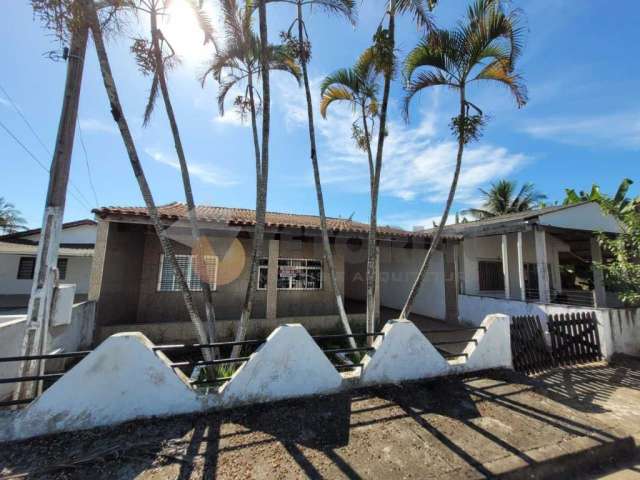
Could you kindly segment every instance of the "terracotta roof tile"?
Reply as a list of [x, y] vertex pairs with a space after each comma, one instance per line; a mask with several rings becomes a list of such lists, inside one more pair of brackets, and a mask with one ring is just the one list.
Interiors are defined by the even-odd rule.
[[[196, 207], [197, 216], [199, 221], [238, 226], [248, 226], [255, 225], [255, 211], [248, 209], [200, 205]], [[267, 212], [266, 217], [267, 227], [276, 228], [281, 227], [319, 229], [321, 224], [318, 216], [275, 212]], [[350, 233], [366, 233], [370, 230], [368, 224], [347, 219], [326, 217], [329, 230]], [[95, 214], [102, 218], [108, 217], [113, 215], [127, 217], [148, 217], [146, 207], [126, 207], [112, 206], [92, 210]], [[187, 219], [187, 206], [182, 203], [175, 202], [167, 205], [157, 206], [161, 219], [178, 221]], [[379, 235], [389, 236], [420, 237], [430, 237], [431, 235], [425, 232], [411, 232], [399, 228], [387, 226], [378, 226]]]

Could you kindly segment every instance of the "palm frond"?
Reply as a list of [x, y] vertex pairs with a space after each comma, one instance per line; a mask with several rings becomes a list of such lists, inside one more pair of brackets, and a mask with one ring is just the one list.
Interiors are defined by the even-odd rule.
[[149, 124], [155, 105], [158, 95], [159, 80], [156, 72], [153, 77], [151, 86], [147, 102], [144, 113], [143, 126], [145, 127]]
[[311, 0], [308, 2], [312, 5], [319, 5], [326, 11], [333, 14], [341, 15], [348, 19], [352, 25], [356, 25], [356, 8], [354, 0]]
[[427, 71], [425, 72], [419, 72], [414, 79], [408, 81], [405, 87], [406, 94], [403, 100], [402, 114], [406, 121], [409, 116], [409, 109], [412, 98], [419, 92], [426, 88], [437, 86], [447, 86], [453, 88], [457, 88], [457, 84], [453, 83], [440, 71]]
[[217, 96], [217, 100], [220, 116], [224, 116], [224, 103], [227, 95], [232, 88], [236, 85], [240, 78], [233, 76], [229, 76], [219, 82], [219, 86]]
[[340, 85], [354, 92], [359, 90], [359, 81], [358, 76], [353, 69], [342, 68], [325, 77], [321, 84], [320, 89], [321, 96], [331, 85]]
[[187, 4], [193, 12], [204, 35], [204, 45], [211, 41], [216, 49], [218, 48], [215, 37], [215, 31], [212, 20], [203, 8], [201, 2], [197, 0], [185, 0]]
[[491, 80], [496, 81], [508, 87], [514, 98], [519, 108], [523, 107], [528, 101], [527, 90], [520, 76], [512, 71], [508, 63], [504, 60], [498, 59], [485, 66], [472, 81], [479, 80]]
[[396, 0], [395, 5], [395, 13], [410, 13], [413, 17], [419, 27], [423, 28], [427, 31], [433, 30], [435, 27], [433, 18], [429, 11], [433, 8], [434, 3], [431, 1], [426, 4], [424, 0]]
[[346, 88], [342, 86], [330, 86], [323, 90], [321, 98], [320, 107], [320, 112], [323, 118], [326, 118], [327, 110], [330, 104], [336, 101], [347, 101], [353, 104], [354, 100], [353, 93]]

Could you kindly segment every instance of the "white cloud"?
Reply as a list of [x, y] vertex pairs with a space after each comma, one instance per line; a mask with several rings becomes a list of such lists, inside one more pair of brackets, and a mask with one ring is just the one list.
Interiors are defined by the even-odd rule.
[[640, 149], [640, 113], [628, 112], [628, 113], [573, 117], [559, 117], [542, 119], [528, 124], [521, 130], [536, 138], [545, 139], [567, 144], [581, 146], [596, 146], [603, 145], [607, 147], [615, 146], [621, 148]]
[[118, 130], [115, 123], [107, 123], [101, 120], [96, 119], [92, 118], [83, 118], [79, 120], [80, 127], [84, 131], [104, 133], [118, 134]]
[[0, 105], [7, 107], [9, 107], [11, 105], [9, 101], [1, 97], [0, 98]]
[[[191, 175], [206, 183], [222, 187], [226, 187], [235, 185], [239, 182], [231, 177], [229, 173], [212, 166], [188, 161], [188, 168]], [[169, 155], [157, 149], [145, 148], [145, 153], [158, 162], [169, 166], [180, 171], [180, 166], [178, 161], [173, 155]]]
[[213, 119], [214, 124], [223, 126], [246, 127], [250, 126], [250, 118], [248, 117], [243, 120], [239, 112], [233, 108], [225, 112], [224, 116], [216, 115]]
[[[438, 110], [438, 95], [432, 95], [428, 106], [421, 107], [419, 121], [413, 126], [400, 121], [391, 121], [388, 125], [389, 135], [384, 144], [384, 157], [381, 178], [381, 193], [407, 201], [416, 200], [439, 203], [446, 199], [453, 174], [458, 144], [450, 137], [448, 127], [445, 131], [446, 139], [441, 138], [438, 126], [449, 122], [447, 118], [442, 118]], [[329, 112], [327, 121], [316, 115], [316, 123], [319, 134], [323, 183], [340, 183], [343, 188], [364, 192], [368, 190], [368, 170], [366, 154], [357, 149], [351, 136], [351, 126], [356, 117], [348, 106], [335, 104]], [[523, 154], [509, 152], [506, 148], [485, 144], [467, 146], [465, 150], [462, 169], [455, 201], [465, 203], [475, 200], [478, 188], [490, 181], [510, 174], [529, 159]], [[284, 99], [279, 103], [284, 106], [284, 114], [289, 128], [306, 127], [306, 108], [303, 94], [282, 81], [278, 94]], [[319, 92], [319, 80], [312, 81], [312, 92]], [[318, 105], [320, 99], [316, 98], [313, 105]]]

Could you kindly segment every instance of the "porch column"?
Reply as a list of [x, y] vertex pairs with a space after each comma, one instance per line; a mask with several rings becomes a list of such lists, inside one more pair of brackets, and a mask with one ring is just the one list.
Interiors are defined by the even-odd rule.
[[592, 236], [590, 239], [590, 246], [592, 266], [594, 286], [594, 307], [606, 307], [606, 294], [604, 282], [604, 276], [601, 269], [595, 267], [594, 263], [602, 263], [602, 254], [600, 246], [596, 238]]
[[502, 265], [504, 284], [504, 294], [506, 299], [510, 299], [510, 285], [509, 268], [508, 245], [508, 238], [506, 234], [501, 234], [501, 245]]
[[518, 274], [518, 281], [520, 292], [520, 297], [521, 301], [526, 301], [526, 290], [525, 286], [524, 265], [523, 242], [523, 236], [520, 230], [517, 234], [517, 252]]
[[374, 330], [377, 330], [380, 320], [380, 310], [381, 294], [380, 287], [381, 289], [380, 254], [380, 248], [378, 245], [376, 248], [375, 279], [374, 304], [374, 323], [375, 321]]
[[269, 320], [275, 320], [277, 316], [277, 289], [278, 269], [279, 247], [279, 240], [275, 239], [268, 241], [268, 266], [267, 281], [266, 304], [266, 318]]
[[537, 226], [534, 232], [535, 239], [536, 261], [538, 281], [539, 299], [540, 303], [549, 303], [551, 299], [550, 292], [550, 288], [548, 262], [546, 243], [546, 235], [544, 230]]

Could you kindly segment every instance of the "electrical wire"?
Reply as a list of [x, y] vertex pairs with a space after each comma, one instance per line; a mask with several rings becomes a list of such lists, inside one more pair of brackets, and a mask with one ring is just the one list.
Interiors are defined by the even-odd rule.
[[[0, 83], [0, 89], [4, 95], [9, 101], [16, 112], [27, 126], [42, 148], [46, 151], [49, 156], [52, 156], [52, 153], [40, 136], [37, 133], [29, 121], [8, 93], [4, 87]], [[70, 179], [68, 180], [71, 185], [82, 198], [84, 201], [83, 206], [91, 211], [90, 202], [76, 184]], [[17, 140], [17, 137], [11, 133], [9, 134]], [[100, 206], [96, 200], [96, 207]], [[25, 148], [21, 141], [20, 143], [24, 149]], [[49, 173], [49, 168], [45, 167], [47, 171]], [[7, 126], [3, 127], [8, 131]], [[91, 177], [89, 182], [92, 184]], [[33, 154], [30, 155], [35, 158]]]
[[84, 140], [81, 126], [79, 120], [77, 120], [78, 135], [84, 155], [85, 163], [90, 187], [92, 191], [95, 200], [96, 208], [99, 208], [99, 202], [97, 193], [93, 182], [88, 153]]
[[[50, 171], [48, 167], [37, 158], [33, 152], [22, 142], [20, 140], [0, 119], [0, 125], [15, 142], [22, 147], [22, 149], [49, 175]], [[74, 198], [77, 201], [85, 208], [91, 211], [91, 208], [86, 202], [76, 195], [73, 191], [69, 190], [69, 192]]]

